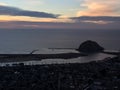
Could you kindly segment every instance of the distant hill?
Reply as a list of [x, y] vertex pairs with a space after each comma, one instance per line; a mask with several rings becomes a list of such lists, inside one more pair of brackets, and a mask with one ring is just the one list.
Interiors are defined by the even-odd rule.
[[77, 50], [81, 52], [90, 53], [99, 52], [104, 50], [104, 48], [100, 46], [97, 42], [89, 40], [86, 41], [81, 44]]

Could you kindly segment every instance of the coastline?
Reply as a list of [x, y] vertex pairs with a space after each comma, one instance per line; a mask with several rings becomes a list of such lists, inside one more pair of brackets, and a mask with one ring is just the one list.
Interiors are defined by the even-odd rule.
[[82, 53], [60, 53], [58, 54], [0, 54], [0, 62], [10, 62], [14, 61], [12, 62], [17, 61], [23, 61], [38, 60], [39, 61], [43, 59], [68, 59], [80, 57], [84, 56], [88, 56], [86, 54]]
[[[42, 54], [37, 53], [39, 54], [35, 53], [36, 54], [0, 54], [0, 63], [9, 62], [13, 62], [28, 61], [40, 61], [44, 59], [72, 59], [81, 57], [85, 57], [91, 55], [90, 53], [75, 52], [58, 52], [60, 53], [56, 53], [44, 54], [46, 53]], [[108, 55], [106, 54], [110, 55], [114, 55], [113, 56], [119, 55], [119, 52], [117, 51], [108, 51], [107, 50], [100, 52], [100, 53]], [[108, 56], [104, 58], [110, 57]], [[93, 54], [95, 54], [94, 52]]]

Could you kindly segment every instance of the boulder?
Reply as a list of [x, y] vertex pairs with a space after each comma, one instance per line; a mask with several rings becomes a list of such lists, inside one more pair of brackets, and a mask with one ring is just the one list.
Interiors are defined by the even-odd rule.
[[81, 52], [90, 53], [100, 52], [104, 50], [104, 48], [102, 47], [97, 43], [94, 41], [88, 40], [84, 42], [78, 47], [80, 48], [76, 49]]

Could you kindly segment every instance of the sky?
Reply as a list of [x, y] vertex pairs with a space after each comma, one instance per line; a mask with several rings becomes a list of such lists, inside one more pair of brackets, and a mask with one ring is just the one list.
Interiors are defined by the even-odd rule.
[[120, 0], [0, 0], [0, 28], [11, 29], [22, 29], [20, 28], [29, 29], [39, 29], [43, 28], [48, 29], [120, 29]]

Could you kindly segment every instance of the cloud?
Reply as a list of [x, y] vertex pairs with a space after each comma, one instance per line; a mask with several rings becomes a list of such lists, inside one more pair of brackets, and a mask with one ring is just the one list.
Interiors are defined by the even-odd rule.
[[74, 21], [66, 16], [61, 16], [57, 18], [40, 18], [34, 17], [20, 16], [14, 16], [4, 15], [0, 15], [0, 21], [8, 22], [9, 21], [23, 21], [36, 22], [53, 22], [60, 23], [58, 22], [67, 23], [74, 23], [71, 21]]
[[64, 23], [58, 22], [60, 23], [52, 22], [36, 22], [20, 21], [10, 21], [6, 22], [0, 21], [0, 30], [1, 28], [4, 29], [13, 29], [11, 30], [16, 29], [34, 29], [32, 30], [39, 29], [50, 29], [54, 30], [53, 29], [57, 30], [62, 29], [69, 30], [71, 29], [76, 30], [74, 29], [83, 30], [119, 30], [120, 28], [120, 23], [116, 23], [115, 21], [115, 23], [103, 24], [97, 24], [86, 22], [82, 22], [68, 23]]
[[77, 16], [120, 16], [120, 11], [119, 13], [120, 7], [119, 3], [120, 1], [120, 0], [84, 0], [84, 1], [81, 5], [81, 7], [85, 8], [84, 9], [80, 11], [77, 12]]
[[60, 15], [53, 14], [51, 13], [41, 12], [36, 11], [24, 10], [19, 8], [13, 7], [8, 6], [0, 5], [0, 15], [4, 15], [17, 16], [23, 16], [36, 17], [41, 18], [39, 17], [46, 18], [56, 18]]
[[100, 21], [90, 20], [85, 20], [81, 22], [89, 23], [100, 24], [104, 24], [102, 25], [107, 24], [113, 23], [109, 21], [105, 21], [99, 20]]
[[70, 28], [68, 29], [74, 28], [74, 25], [71, 23], [64, 23], [58, 22], [60, 23], [56, 22], [58, 23], [54, 22], [36, 22], [22, 21], [7, 21], [9, 22], [0, 21], [0, 28], [11, 29], [22, 29], [20, 28], [25, 29], [63, 29]]
[[74, 19], [78, 21], [85, 20], [93, 20], [97, 21], [101, 20], [106, 21], [120, 21], [120, 17], [112, 16], [82, 16], [80, 17], [75, 17], [71, 18]]
[[83, 22], [90, 23], [101, 24], [105, 24], [113, 23], [117, 22], [115, 23], [120, 23], [120, 17], [118, 16], [119, 17], [113, 16], [82, 16], [80, 17], [74, 17], [70, 19], [72, 19], [76, 22]]

